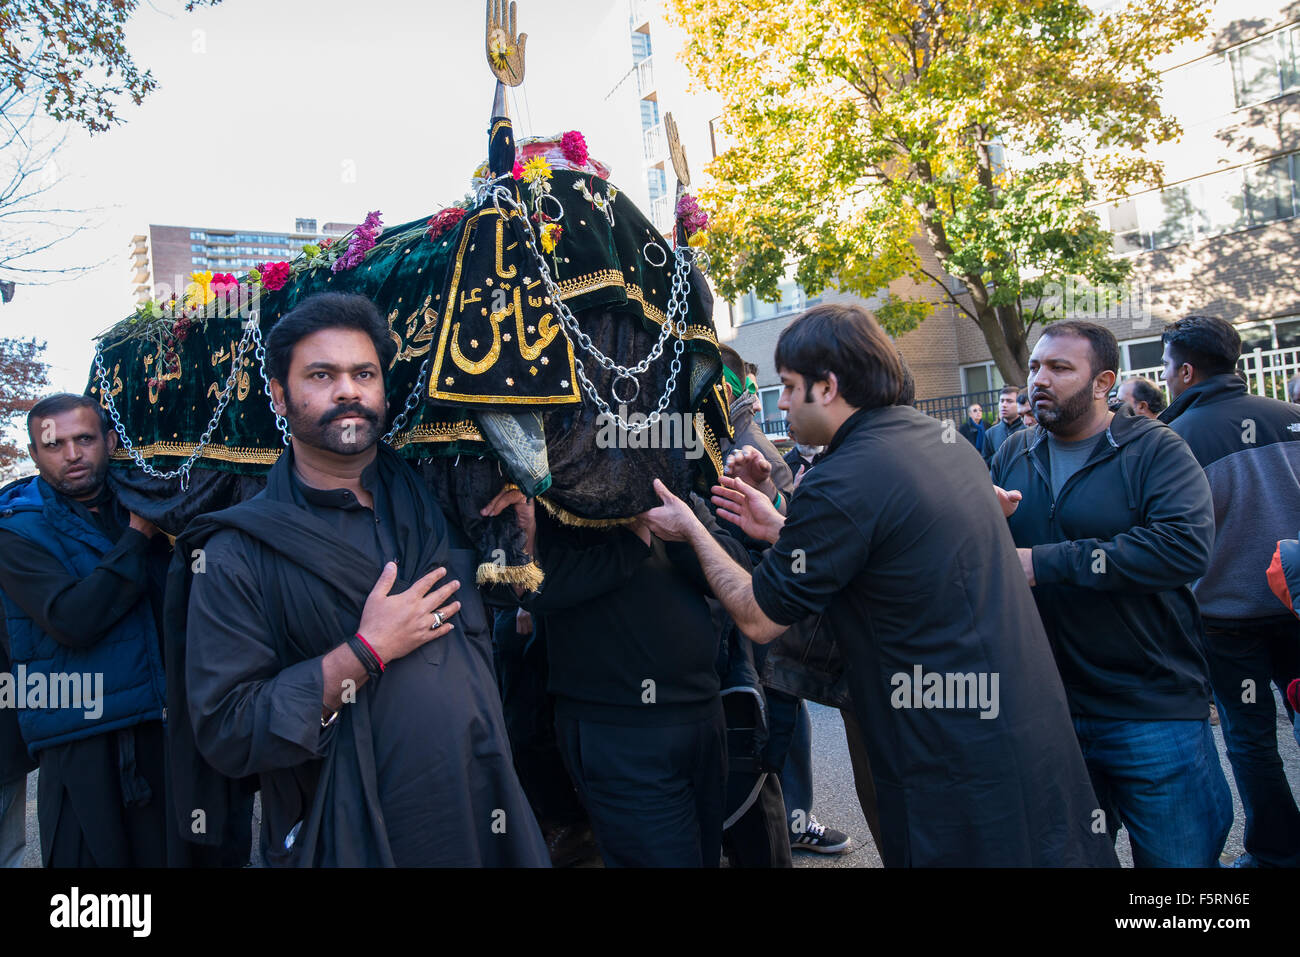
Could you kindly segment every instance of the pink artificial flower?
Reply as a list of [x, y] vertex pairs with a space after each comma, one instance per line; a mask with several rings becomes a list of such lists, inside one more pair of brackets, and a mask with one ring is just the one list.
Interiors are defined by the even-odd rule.
[[523, 165], [517, 160], [513, 163], [512, 174], [513, 179], [518, 180], [522, 179], [524, 171]]
[[708, 228], [709, 218], [707, 214], [699, 205], [695, 198], [690, 193], [684, 193], [677, 202], [675, 210], [676, 219], [684, 226], [687, 237]]
[[586, 165], [589, 157], [588, 149], [584, 136], [578, 131], [572, 130], [563, 134], [560, 145], [564, 156], [573, 164], [580, 167]]

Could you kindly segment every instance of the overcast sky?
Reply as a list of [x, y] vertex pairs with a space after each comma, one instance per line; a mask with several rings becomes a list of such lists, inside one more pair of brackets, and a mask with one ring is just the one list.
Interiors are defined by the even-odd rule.
[[[376, 208], [390, 225], [435, 212], [465, 194], [473, 168], [483, 159], [494, 83], [483, 53], [484, 4], [479, 0], [226, 0], [217, 7], [184, 14], [180, 0], [147, 0], [130, 23], [126, 44], [140, 66], [152, 69], [160, 87], [139, 106], [121, 106], [122, 126], [94, 137], [73, 130], [56, 163], [65, 179], [48, 199], [59, 207], [100, 210], [77, 219], [93, 224], [40, 261], [45, 268], [107, 261], [93, 272], [59, 285], [19, 287], [14, 302], [0, 308], [0, 335], [46, 338], [53, 387], [81, 393], [93, 353], [91, 338], [134, 310], [129, 263], [130, 237], [153, 223], [288, 231], [297, 216], [354, 223]], [[630, 62], [628, 51], [606, 41], [593, 50], [592, 36], [625, 36], [626, 28], [610, 30], [611, 18], [627, 19], [626, 0], [522, 0], [519, 27], [528, 33], [526, 79], [511, 107], [520, 136], [582, 128], [596, 157], [611, 152], [600, 143], [610, 63]]]

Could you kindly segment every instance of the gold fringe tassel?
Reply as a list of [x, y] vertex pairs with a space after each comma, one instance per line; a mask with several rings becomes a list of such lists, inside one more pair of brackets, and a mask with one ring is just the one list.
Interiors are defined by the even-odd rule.
[[575, 515], [567, 510], [543, 497], [538, 496], [537, 500], [542, 504], [550, 515], [561, 523], [575, 527], [606, 528], [632, 524], [636, 517], [605, 519], [588, 519]]
[[521, 585], [530, 591], [535, 591], [543, 584], [544, 572], [534, 560], [524, 565], [516, 566], [499, 565], [494, 563], [483, 563], [478, 566], [476, 574], [476, 585], [494, 585], [498, 584]]

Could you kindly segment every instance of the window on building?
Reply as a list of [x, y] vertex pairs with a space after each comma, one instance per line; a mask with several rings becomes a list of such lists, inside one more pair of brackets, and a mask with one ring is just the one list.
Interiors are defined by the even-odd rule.
[[1300, 205], [1300, 155], [1294, 153], [1247, 167], [1222, 171], [1122, 201], [1106, 208], [1106, 219], [1114, 237], [1114, 251], [1119, 254], [1175, 245], [1289, 218], [1296, 215]]
[[667, 194], [668, 188], [665, 170], [660, 166], [647, 168], [647, 181], [650, 198], [652, 202]]
[[1109, 229], [1114, 235], [1114, 251], [1118, 254], [1139, 251], [1146, 248], [1139, 225], [1137, 203], [1136, 199], [1128, 199], [1108, 207], [1106, 211]]
[[660, 119], [658, 102], [654, 100], [648, 100], [642, 99], [640, 103], [642, 127], [643, 131], [651, 128], [658, 124]]
[[1205, 177], [1188, 184], [1187, 194], [1196, 216], [1191, 224], [1197, 237], [1209, 237], [1241, 229], [1248, 225], [1243, 192], [1243, 180], [1240, 171], [1234, 175], [1217, 175]]
[[207, 237], [205, 232], [201, 231], [190, 231], [190, 238], [193, 240], [206, 240]]
[[1241, 338], [1241, 350], [1243, 354], [1259, 349], [1266, 351], [1273, 349], [1273, 324], [1269, 322], [1236, 325], [1236, 329]]
[[739, 322], [759, 321], [801, 311], [819, 302], [821, 296], [809, 297], [798, 283], [791, 280], [779, 284], [780, 299], [775, 302], [767, 302], [759, 299], [752, 291], [739, 299], [737, 303]]
[[1293, 214], [1294, 206], [1293, 188], [1294, 178], [1290, 169], [1297, 158], [1293, 155], [1275, 159], [1267, 163], [1248, 168], [1245, 172], [1245, 185], [1247, 213], [1252, 224], [1261, 224], [1289, 217]]
[[785, 419], [785, 413], [778, 408], [778, 404], [783, 387], [769, 387], [758, 390], [762, 406], [762, 418], [764, 422], [781, 421]]
[[633, 58], [634, 62], [638, 63], [650, 57], [653, 51], [649, 33], [633, 32], [631, 36], [632, 42]]
[[1300, 86], [1300, 28], [1293, 28], [1261, 37], [1230, 51], [1228, 55], [1231, 66], [1236, 106], [1241, 107], [1272, 98]]
[[1274, 323], [1277, 348], [1293, 348], [1300, 347], [1300, 319], [1279, 320]]
[[1153, 368], [1161, 365], [1163, 356], [1163, 344], [1159, 337], [1130, 340], [1121, 343], [1121, 363], [1123, 371], [1128, 371]]
[[1005, 381], [995, 363], [989, 362], [965, 366], [960, 368], [963, 390], [963, 394], [975, 393], [989, 391], [1001, 388]]

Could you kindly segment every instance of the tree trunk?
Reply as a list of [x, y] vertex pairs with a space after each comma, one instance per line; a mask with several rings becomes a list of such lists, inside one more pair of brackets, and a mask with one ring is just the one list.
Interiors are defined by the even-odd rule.
[[1015, 306], [997, 307], [985, 304], [978, 309], [976, 321], [989, 347], [992, 358], [1007, 384], [1022, 386], [1026, 385], [1028, 360], [1027, 338]]

